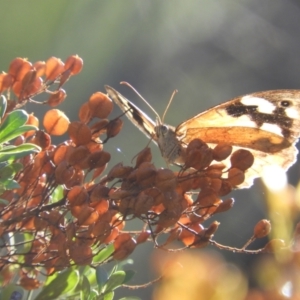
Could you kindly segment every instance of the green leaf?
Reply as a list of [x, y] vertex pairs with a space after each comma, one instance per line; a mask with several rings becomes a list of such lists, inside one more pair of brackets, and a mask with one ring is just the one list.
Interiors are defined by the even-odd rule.
[[40, 151], [40, 147], [37, 146], [33, 144], [26, 143], [18, 146], [9, 147], [6, 147], [1, 150], [0, 151], [0, 162], [13, 161], [17, 159], [21, 158], [29, 154], [35, 153]]
[[51, 196], [52, 196], [52, 203], [56, 202], [60, 200], [64, 197], [64, 193], [63, 195], [64, 190], [62, 186], [63, 185], [58, 185], [53, 192]]
[[37, 130], [38, 128], [32, 125], [25, 125], [15, 129], [4, 137], [6, 138], [1, 141], [3, 143], [7, 141], [9, 141], [25, 133], [26, 132], [33, 130]]
[[101, 299], [106, 300], [113, 300], [114, 296], [114, 292], [110, 292], [108, 293], [102, 296], [104, 297]]
[[29, 233], [24, 233], [23, 236], [23, 240], [24, 242], [22, 246], [22, 252], [24, 253], [28, 253], [30, 250], [32, 246], [32, 243], [34, 238], [33, 234]]
[[28, 118], [28, 113], [23, 110], [16, 110], [9, 113], [4, 120], [0, 125], [0, 143], [4, 143], [6, 141], [12, 139], [10, 138], [9, 138], [13, 132], [21, 127], [27, 122]]
[[6, 190], [10, 190], [20, 188], [20, 186], [17, 181], [9, 179], [10, 180], [7, 180], [3, 182], [1, 181], [3, 180], [0, 180], [3, 185], [4, 185], [5, 189]]
[[55, 272], [55, 273], [51, 275], [46, 277], [47, 278], [44, 286], [51, 285], [49, 284], [61, 274], [59, 272]]
[[96, 270], [93, 268], [89, 267], [84, 270], [84, 275], [86, 276], [89, 281], [90, 285], [92, 286], [96, 285], [97, 282], [96, 277]]
[[126, 273], [125, 278], [123, 284], [124, 284], [130, 281], [136, 273], [135, 271], [131, 270], [126, 270], [125, 273]]
[[109, 278], [103, 289], [103, 293], [112, 291], [117, 288], [121, 286], [124, 282], [126, 275], [125, 271], [118, 271], [114, 273], [113, 273]]
[[133, 265], [134, 262], [133, 259], [129, 258], [126, 259], [118, 263], [118, 269], [122, 269], [124, 267], [122, 266], [129, 265]]
[[1, 181], [7, 179], [12, 179], [16, 173], [23, 169], [23, 165], [19, 163], [14, 163], [7, 165], [0, 169], [0, 179]]
[[99, 294], [97, 290], [93, 289], [92, 289], [89, 295], [88, 300], [97, 300], [95, 299], [99, 300], [99, 297], [98, 299]]
[[123, 270], [118, 268], [119, 264], [115, 264], [117, 265], [114, 265], [110, 272], [109, 276], [110, 276], [117, 271], [121, 270]]
[[7, 101], [5, 96], [3, 95], [1, 95], [0, 98], [0, 119], [1, 121], [6, 111], [7, 107]]
[[34, 144], [30, 143], [25, 143], [18, 146], [15, 146], [11, 145], [3, 147], [0, 151], [0, 153], [6, 154], [7, 153], [22, 153], [22, 151], [26, 151], [31, 150], [40, 151], [41, 149], [40, 147]]
[[98, 286], [98, 290], [101, 292], [108, 279], [108, 274], [106, 270], [101, 266], [100, 266], [96, 268], [96, 278]]
[[87, 300], [89, 298], [90, 292], [90, 284], [86, 276], [82, 275], [81, 278], [80, 289], [81, 287], [80, 292], [80, 296], [82, 300]]
[[110, 244], [102, 250], [96, 255], [93, 258], [93, 263], [101, 263], [108, 259], [112, 254], [114, 252], [114, 248], [113, 244]]
[[65, 271], [61, 273], [47, 285], [46, 284], [40, 294], [34, 299], [37, 300], [48, 300], [57, 299], [58, 297], [63, 295], [74, 289], [77, 285], [79, 281], [79, 273], [78, 271], [73, 269], [74, 268], [70, 268]]
[[12, 283], [13, 284], [9, 284], [4, 287], [1, 287], [0, 295], [0, 299], [3, 300], [9, 300], [13, 298], [11, 296], [15, 293], [20, 294], [22, 295], [20, 299], [22, 299], [24, 292], [24, 291], [21, 287], [17, 285]]

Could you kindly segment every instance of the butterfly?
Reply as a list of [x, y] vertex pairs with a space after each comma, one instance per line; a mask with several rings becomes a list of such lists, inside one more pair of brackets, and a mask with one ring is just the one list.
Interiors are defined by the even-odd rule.
[[225, 142], [233, 146], [233, 150], [242, 149], [248, 149], [254, 156], [254, 164], [246, 172], [245, 182], [237, 187], [239, 188], [251, 187], [254, 179], [262, 176], [262, 172], [265, 166], [276, 165], [286, 170], [295, 163], [298, 151], [295, 145], [300, 135], [300, 90], [273, 90], [253, 93], [248, 95], [238, 97], [211, 108], [181, 123], [175, 128], [165, 124], [158, 117], [156, 123], [135, 105], [110, 86], [105, 86], [108, 95], [117, 104], [136, 127], [158, 144], [162, 155], [166, 162], [173, 164], [183, 164], [183, 149], [194, 139], [199, 138], [210, 146]]

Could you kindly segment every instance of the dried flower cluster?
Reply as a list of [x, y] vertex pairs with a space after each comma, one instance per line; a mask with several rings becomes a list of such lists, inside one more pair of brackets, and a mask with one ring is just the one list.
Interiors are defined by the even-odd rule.
[[[73, 265], [97, 265], [93, 258], [109, 244], [113, 244], [114, 252], [110, 258], [122, 260], [132, 253], [137, 245], [148, 240], [153, 240], [156, 246], [166, 248], [174, 240], [179, 240], [187, 247], [203, 247], [210, 243], [219, 223], [215, 221], [205, 229], [202, 223], [214, 214], [228, 211], [234, 203], [233, 199], [220, 200], [235, 187], [244, 181], [246, 171], [253, 163], [253, 156], [249, 151], [239, 150], [232, 153], [232, 146], [225, 144], [219, 144], [213, 149], [198, 139], [194, 140], [187, 146], [185, 164], [178, 172], [163, 168], [158, 168], [151, 162], [152, 158], [150, 149], [146, 148], [137, 155], [135, 166], [124, 166], [121, 162], [103, 173], [111, 157], [110, 153], [103, 150], [104, 143], [118, 134], [122, 127], [122, 120], [118, 118], [111, 120], [107, 119], [113, 108], [113, 103], [104, 93], [96, 92], [82, 106], [79, 113], [79, 121], [71, 122], [64, 113], [57, 109], [50, 109], [42, 120], [45, 130], [31, 131], [15, 140], [16, 145], [28, 142], [38, 145], [41, 149], [40, 153], [28, 155], [21, 159], [24, 168], [15, 177], [20, 187], [13, 190], [7, 190], [0, 197], [7, 203], [0, 203], [0, 263], [1, 275], [9, 281], [11, 274], [8, 267], [15, 264], [20, 267], [21, 285], [28, 289], [36, 289], [40, 284], [36, 277], [38, 273], [42, 271], [49, 274]], [[70, 56], [64, 63], [59, 59], [52, 57], [45, 62], [31, 63], [25, 59], [17, 58], [11, 62], [8, 72], [0, 75], [0, 92], [8, 98], [7, 113], [21, 107], [28, 102], [38, 102], [33, 98], [40, 94], [48, 95], [48, 99], [42, 103], [54, 107], [66, 99], [66, 93], [61, 87], [71, 76], [80, 72], [84, 62], [77, 56]], [[133, 233], [123, 230], [126, 222], [137, 218], [143, 221], [143, 228]], [[269, 224], [264, 223], [255, 229], [255, 238], [264, 237], [269, 231]], [[68, 133], [68, 140], [58, 145], [52, 144], [51, 136], [60, 135]], [[39, 125], [38, 119], [31, 114], [27, 124]], [[165, 242], [159, 246], [157, 239], [158, 235], [165, 235]], [[231, 165], [229, 169], [221, 162], [230, 159]]]

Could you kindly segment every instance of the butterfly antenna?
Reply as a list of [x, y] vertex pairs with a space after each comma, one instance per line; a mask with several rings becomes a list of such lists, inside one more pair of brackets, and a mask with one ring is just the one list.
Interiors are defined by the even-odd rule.
[[147, 101], [132, 85], [127, 82], [122, 81], [122, 82], [119, 83], [122, 84], [129, 86], [141, 99], [142, 99], [149, 108], [153, 111], [157, 118], [160, 124], [162, 124], [161, 119], [159, 116], [159, 115], [155, 110]]
[[174, 90], [169, 101], [167, 106], [163, 114], [162, 118], [162, 122], [164, 122], [164, 118], [166, 114], [168, 109], [169, 109], [169, 107], [172, 102], [175, 95], [178, 91], [179, 90]]

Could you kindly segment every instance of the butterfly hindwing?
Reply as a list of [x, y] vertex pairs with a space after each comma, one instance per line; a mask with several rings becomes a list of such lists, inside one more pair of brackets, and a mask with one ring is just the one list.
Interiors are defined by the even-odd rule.
[[286, 170], [295, 162], [298, 151], [295, 145], [299, 137], [300, 131], [300, 90], [276, 90], [270, 91], [260, 92], [245, 96], [239, 97], [212, 108], [180, 124], [176, 129], [176, 134], [182, 137], [182, 141], [187, 144], [196, 137], [213, 146], [223, 141], [230, 144], [236, 149], [243, 148], [251, 151], [255, 158], [254, 163], [250, 170], [247, 170], [245, 182], [240, 187], [246, 187], [251, 185], [254, 178], [261, 176], [263, 168], [268, 165], [277, 165]]

